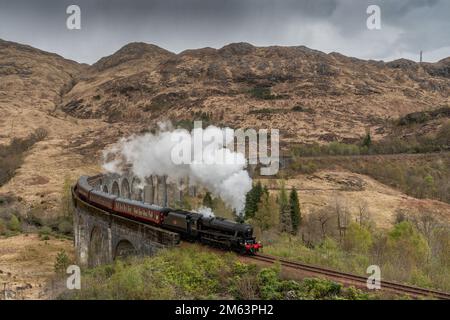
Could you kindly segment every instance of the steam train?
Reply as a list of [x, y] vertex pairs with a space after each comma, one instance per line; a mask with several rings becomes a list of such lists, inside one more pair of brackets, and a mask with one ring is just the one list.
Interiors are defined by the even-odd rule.
[[253, 228], [248, 224], [244, 224], [216, 217], [206, 217], [198, 213], [161, 207], [123, 198], [96, 190], [93, 186], [90, 185], [87, 176], [81, 176], [74, 188], [74, 192], [83, 200], [95, 206], [103, 209], [113, 214], [120, 215], [139, 221], [157, 226], [161, 228], [179, 233], [182, 239], [195, 242], [196, 241], [246, 254], [255, 254], [262, 246], [253, 235]]

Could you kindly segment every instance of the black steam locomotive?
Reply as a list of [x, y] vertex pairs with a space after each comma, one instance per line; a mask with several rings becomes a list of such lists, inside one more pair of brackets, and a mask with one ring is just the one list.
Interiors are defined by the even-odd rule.
[[119, 197], [103, 192], [97, 190], [89, 184], [89, 178], [86, 176], [81, 176], [74, 188], [74, 192], [83, 200], [112, 213], [155, 225], [165, 229], [179, 233], [183, 239], [190, 241], [198, 241], [211, 245], [236, 251], [241, 253], [254, 254], [263, 246], [253, 237], [253, 228], [248, 224], [242, 224], [221, 218], [211, 217], [206, 217], [198, 213], [161, 207]]

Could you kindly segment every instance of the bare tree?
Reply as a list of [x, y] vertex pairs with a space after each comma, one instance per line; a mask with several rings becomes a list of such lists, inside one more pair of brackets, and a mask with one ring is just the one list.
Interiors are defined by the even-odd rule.
[[339, 196], [335, 196], [334, 201], [334, 212], [336, 216], [337, 220], [337, 229], [339, 233], [339, 241], [342, 241], [345, 236], [345, 233], [348, 226], [350, 222], [350, 218], [351, 216], [349, 212], [348, 207], [345, 203], [342, 202]]
[[323, 240], [327, 237], [336, 237], [336, 217], [334, 214], [334, 210], [333, 206], [328, 205], [323, 207], [312, 210], [309, 214], [305, 216], [304, 220], [301, 226], [302, 238], [306, 243], [312, 246], [317, 243]]
[[417, 212], [411, 216], [411, 221], [415, 226], [426, 238], [428, 242], [429, 243], [430, 243], [432, 236], [433, 232], [439, 225], [439, 223], [435, 217], [436, 213], [431, 211], [425, 211]]
[[317, 220], [319, 222], [322, 238], [323, 239], [327, 236], [328, 224], [332, 218], [329, 208], [324, 208], [318, 211]]
[[357, 217], [356, 222], [361, 226], [367, 226], [370, 224], [371, 218], [371, 214], [368, 205], [367, 201], [363, 199], [360, 199], [357, 204]]

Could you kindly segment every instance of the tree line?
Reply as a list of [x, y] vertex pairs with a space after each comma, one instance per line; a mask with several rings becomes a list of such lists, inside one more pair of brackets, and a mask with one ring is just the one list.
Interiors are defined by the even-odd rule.
[[258, 181], [247, 194], [245, 203], [244, 216], [245, 220], [251, 220], [264, 231], [274, 226], [278, 226], [279, 231], [289, 233], [295, 235], [297, 234], [302, 220], [300, 207], [297, 190], [294, 188], [288, 193], [283, 182], [277, 196], [271, 195], [266, 186], [262, 186], [261, 182]]

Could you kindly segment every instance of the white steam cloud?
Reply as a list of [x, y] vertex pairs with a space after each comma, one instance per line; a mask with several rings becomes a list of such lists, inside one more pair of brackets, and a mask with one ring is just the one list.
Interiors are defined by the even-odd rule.
[[196, 212], [201, 214], [205, 217], [215, 217], [215, 215], [211, 208], [202, 206], [204, 207], [197, 208]]
[[123, 167], [130, 166], [133, 174], [139, 177], [142, 181], [151, 175], [164, 175], [176, 179], [189, 177], [191, 183], [198, 184], [208, 189], [211, 193], [220, 198], [238, 213], [243, 211], [245, 200], [245, 196], [252, 186], [252, 181], [245, 169], [247, 163], [244, 155], [233, 151], [226, 146], [234, 142], [234, 130], [227, 128], [219, 128], [211, 125], [205, 129], [195, 128], [190, 132], [184, 129], [171, 130], [168, 124], [160, 125], [160, 131], [156, 134], [133, 135], [127, 138], [123, 138], [110, 148], [104, 151], [104, 162], [103, 169], [108, 172], [121, 173]]

